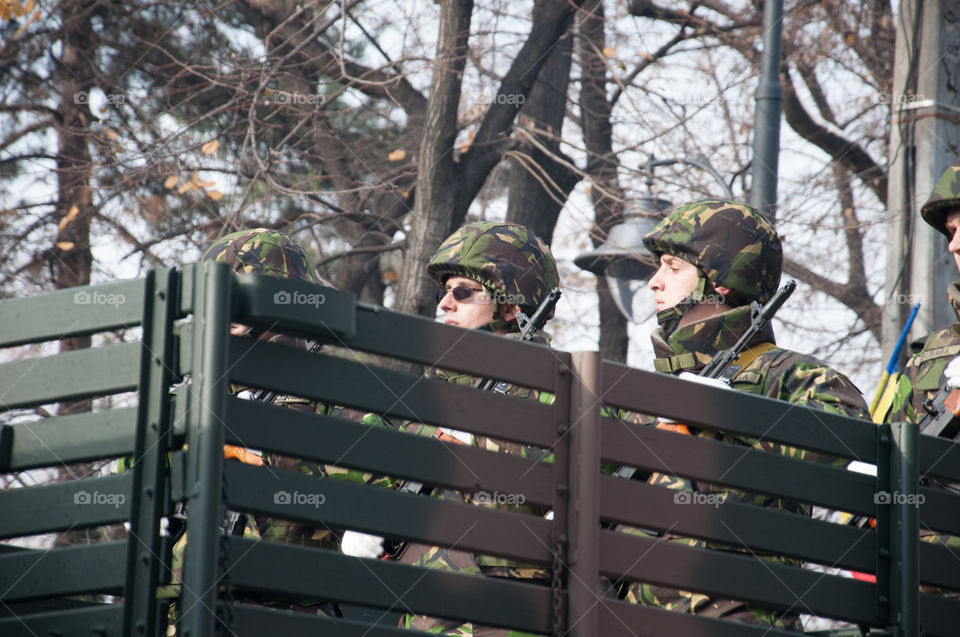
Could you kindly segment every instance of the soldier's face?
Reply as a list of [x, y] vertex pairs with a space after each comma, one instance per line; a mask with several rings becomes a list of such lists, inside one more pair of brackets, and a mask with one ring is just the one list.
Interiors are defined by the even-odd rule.
[[[437, 306], [445, 313], [444, 322], [449, 325], [454, 325], [469, 329], [481, 327], [490, 323], [493, 317], [493, 306], [491, 298], [484, 292], [481, 284], [474, 280], [460, 276], [450, 276], [445, 283], [445, 293]], [[461, 301], [454, 297], [453, 289], [468, 287], [471, 293]], [[462, 295], [466, 291], [457, 293]]]
[[660, 258], [660, 267], [650, 280], [647, 286], [655, 293], [656, 307], [658, 312], [675, 306], [691, 295], [697, 284], [698, 278], [698, 270], [694, 265], [678, 257], [664, 253]]
[[954, 258], [959, 270], [960, 270], [960, 230], [960, 209], [956, 209], [947, 214], [945, 225], [951, 236], [948, 246], [949, 251], [953, 254]]

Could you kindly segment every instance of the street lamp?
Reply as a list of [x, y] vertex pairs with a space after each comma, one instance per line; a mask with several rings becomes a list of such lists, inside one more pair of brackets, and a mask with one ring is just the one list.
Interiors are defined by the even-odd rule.
[[[605, 276], [612, 296], [620, 312], [631, 322], [642, 322], [634, 316], [633, 307], [635, 296], [646, 288], [646, 280], [652, 276], [659, 265], [642, 244], [642, 237], [653, 229], [673, 205], [669, 200], [658, 198], [652, 195], [641, 195], [628, 204], [629, 208], [621, 222], [611, 227], [603, 244], [596, 248], [580, 254], [574, 260], [575, 265], [598, 276]], [[706, 158], [679, 158], [657, 159], [651, 154], [644, 167], [646, 186], [652, 186], [654, 168], [676, 164], [695, 166], [713, 176], [722, 186], [726, 197], [733, 200], [733, 194], [730, 188]]]
[[645, 282], [656, 270], [658, 265], [652, 254], [642, 245], [642, 237], [654, 228], [672, 206], [671, 201], [644, 194], [632, 202], [631, 209], [624, 217], [622, 222], [611, 227], [603, 244], [596, 248], [580, 254], [574, 260], [575, 265], [598, 276], [605, 276], [612, 296], [619, 310], [628, 320], [637, 322], [633, 315], [633, 301], [636, 294], [646, 286]]

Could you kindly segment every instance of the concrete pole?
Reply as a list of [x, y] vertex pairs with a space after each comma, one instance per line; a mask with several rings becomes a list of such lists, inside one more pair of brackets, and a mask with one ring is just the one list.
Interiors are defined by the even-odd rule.
[[891, 221], [888, 228], [886, 286], [889, 295], [883, 308], [882, 337], [883, 360], [889, 357], [910, 308], [915, 301], [923, 303], [909, 337], [917, 338], [956, 319], [946, 299], [946, 286], [958, 276], [957, 267], [947, 252], [945, 238], [926, 224], [918, 213], [940, 175], [960, 152], [960, 5], [960, 0], [929, 0], [925, 2], [902, 2], [899, 10], [892, 94], [882, 96], [891, 107], [890, 163], [887, 206]]

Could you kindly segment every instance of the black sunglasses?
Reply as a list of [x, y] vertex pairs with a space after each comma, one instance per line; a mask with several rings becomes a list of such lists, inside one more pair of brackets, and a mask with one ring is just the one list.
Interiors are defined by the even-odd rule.
[[462, 302], [470, 298], [474, 293], [483, 291], [483, 288], [472, 288], [466, 285], [460, 285], [447, 290], [443, 290], [437, 293], [437, 303], [440, 303], [447, 293], [452, 293], [455, 300]]

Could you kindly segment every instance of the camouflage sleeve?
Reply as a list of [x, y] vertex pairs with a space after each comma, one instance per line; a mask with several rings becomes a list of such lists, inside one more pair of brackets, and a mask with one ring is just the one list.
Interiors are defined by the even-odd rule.
[[[747, 369], [734, 379], [732, 385], [734, 389], [762, 395], [795, 404], [822, 410], [830, 413], [869, 420], [869, 410], [862, 394], [846, 376], [811, 356], [777, 348], [764, 353]], [[803, 459], [813, 459], [812, 454], [797, 448], [754, 440], [741, 440], [746, 444], [794, 458]], [[838, 466], [846, 466], [847, 459], [838, 459], [832, 462]]]
[[[893, 401], [884, 421], [888, 422], [905, 421], [916, 422], [923, 416], [922, 403], [927, 399], [933, 397], [945, 381], [944, 373], [947, 366], [960, 352], [960, 336], [955, 326], [950, 326], [931, 333], [925, 338], [910, 344], [914, 354], [908, 361], [897, 382], [897, 386]], [[955, 295], [951, 294], [951, 302]]]
[[916, 415], [913, 403], [914, 389], [911, 381], [906, 374], [898, 375], [894, 397], [888, 413], [884, 417], [884, 422], [914, 422]]
[[[764, 375], [761, 394], [798, 405], [802, 405], [849, 417], [869, 419], [868, 407], [861, 392], [846, 376], [812, 357], [787, 350], [778, 350], [771, 360], [761, 362], [769, 371]], [[739, 383], [735, 380], [733, 386], [740, 389]]]

